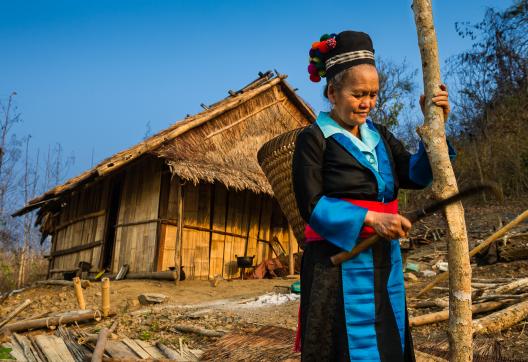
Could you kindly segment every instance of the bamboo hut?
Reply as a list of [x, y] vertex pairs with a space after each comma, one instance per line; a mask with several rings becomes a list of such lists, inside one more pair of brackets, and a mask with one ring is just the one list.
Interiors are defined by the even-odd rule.
[[210, 106], [203, 105], [204, 111], [176, 123], [146, 140], [103, 161], [96, 166], [35, 198], [13, 215], [18, 216], [38, 208], [37, 222], [44, 237], [51, 236], [48, 278], [62, 278], [63, 272], [75, 269], [82, 260], [91, 264], [91, 273], [105, 268], [115, 274], [124, 264], [128, 264], [130, 272], [159, 272], [183, 266], [188, 279], [206, 279], [219, 275], [229, 279], [238, 275], [236, 256], [256, 256], [255, 264], [273, 256], [273, 250], [281, 247], [287, 251], [291, 242], [293, 250], [299, 250], [295, 240], [290, 240], [287, 222], [273, 196], [271, 188], [258, 165], [256, 155], [258, 148], [266, 141], [286, 131], [311, 124], [315, 118], [312, 110], [285, 81], [286, 76], [267, 72], [239, 91], [229, 91], [228, 97]]

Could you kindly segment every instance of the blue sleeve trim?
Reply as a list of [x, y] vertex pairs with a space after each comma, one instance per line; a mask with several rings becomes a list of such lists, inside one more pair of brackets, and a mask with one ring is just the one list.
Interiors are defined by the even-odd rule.
[[421, 186], [426, 187], [431, 184], [433, 179], [432, 172], [427, 154], [425, 150], [424, 144], [420, 141], [417, 153], [412, 155], [410, 159], [409, 170], [409, 176], [410, 180], [417, 184]]
[[322, 196], [317, 203], [311, 215], [309, 225], [321, 236], [333, 244], [347, 251], [351, 251], [356, 244], [361, 230], [363, 226], [365, 217], [368, 211], [366, 208], [360, 207], [343, 200]]
[[[433, 179], [432, 171], [430, 165], [428, 157], [424, 146], [422, 142], [420, 141], [417, 153], [411, 156], [410, 160], [409, 169], [409, 176], [410, 180], [419, 185], [423, 187], [427, 187], [432, 183]], [[453, 161], [456, 157], [456, 152], [448, 140], [447, 144], [448, 146], [448, 151], [450, 160]]]

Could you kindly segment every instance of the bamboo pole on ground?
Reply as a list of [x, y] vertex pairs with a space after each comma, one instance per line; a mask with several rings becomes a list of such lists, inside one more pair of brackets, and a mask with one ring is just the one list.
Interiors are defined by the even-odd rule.
[[[433, 94], [438, 93], [441, 81], [438, 57], [438, 49], [434, 25], [431, 0], [413, 0], [413, 8], [422, 63], [425, 97], [425, 120], [423, 125], [419, 127], [418, 132], [423, 141], [429, 158], [434, 179], [432, 187], [432, 192], [437, 199], [442, 199], [457, 193], [458, 189], [454, 172], [449, 157], [448, 148], [445, 136], [445, 128], [442, 108], [434, 105], [432, 101]], [[449, 310], [449, 324], [448, 333], [450, 361], [456, 362], [467, 361], [472, 361], [473, 354], [472, 347], [471, 272], [467, 234], [464, 217], [464, 212], [461, 202], [445, 207], [445, 218], [447, 223], [449, 236], [448, 260], [451, 271], [450, 275]]]
[[34, 329], [47, 327], [50, 328], [68, 323], [89, 320], [98, 320], [101, 315], [98, 311], [87, 310], [83, 311], [66, 313], [56, 316], [31, 320], [25, 320], [5, 325], [0, 331], [0, 333], [8, 332], [16, 332], [30, 329]]
[[[426, 314], [410, 318], [409, 320], [409, 324], [411, 327], [424, 325], [443, 321], [448, 320], [449, 316], [449, 310], [442, 310], [442, 311], [431, 313]], [[475, 314], [495, 310], [503, 306], [507, 302], [503, 301], [499, 301], [497, 302], [486, 302], [472, 305], [472, 313]]]
[[515, 304], [496, 312], [479, 319], [473, 321], [473, 328], [476, 334], [486, 334], [495, 333], [508, 328], [520, 322], [528, 317], [528, 300]]
[[205, 336], [212, 337], [220, 337], [226, 334], [225, 333], [225, 332], [213, 330], [206, 329], [198, 327], [186, 325], [178, 324], [173, 324], [169, 327], [176, 331], [188, 333], [193, 333]]
[[110, 309], [110, 282], [109, 278], [104, 277], [106, 278], [102, 278], [101, 287], [102, 301], [102, 305], [101, 309], [102, 311], [103, 317], [107, 317], [109, 313]]
[[178, 360], [181, 358], [180, 354], [176, 351], [166, 346], [160, 342], [156, 342], [156, 346], [165, 356], [171, 360]]
[[84, 297], [81, 285], [81, 281], [79, 277], [75, 277], [73, 280], [75, 295], [78, 303], [81, 310], [85, 310], [86, 306]]
[[[505, 236], [507, 232], [514, 228], [522, 222], [528, 218], [528, 210], [526, 210], [509, 223], [494, 233], [484, 241], [476, 247], [471, 250], [469, 254], [470, 258], [474, 256], [478, 253], [497, 240]], [[419, 297], [424, 294], [430, 290], [436, 285], [441, 282], [445, 281], [449, 275], [449, 271], [448, 271], [438, 275], [416, 295]]]
[[0, 322], [0, 328], [6, 324], [11, 320], [30, 304], [31, 304], [31, 300], [30, 299], [26, 299], [24, 302], [17, 307], [10, 313], [5, 317], [3, 321]]

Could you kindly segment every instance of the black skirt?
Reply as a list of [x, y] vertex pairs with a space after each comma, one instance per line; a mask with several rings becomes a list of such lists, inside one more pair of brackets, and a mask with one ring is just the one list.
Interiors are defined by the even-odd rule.
[[[303, 255], [301, 273], [301, 361], [355, 361], [354, 357], [349, 354], [342, 283], [341, 266], [334, 266], [329, 258], [343, 250], [326, 241], [322, 241], [306, 245]], [[408, 318], [406, 318], [405, 343], [405, 351], [401, 351], [400, 337], [395, 341], [390, 340], [390, 333], [385, 332], [387, 328], [391, 330], [391, 321], [384, 320], [377, 329], [381, 361], [394, 362], [415, 362], [412, 340], [408, 324]], [[383, 248], [382, 242], [373, 249]], [[378, 305], [376, 311], [380, 310]], [[384, 295], [387, 293], [378, 293]]]

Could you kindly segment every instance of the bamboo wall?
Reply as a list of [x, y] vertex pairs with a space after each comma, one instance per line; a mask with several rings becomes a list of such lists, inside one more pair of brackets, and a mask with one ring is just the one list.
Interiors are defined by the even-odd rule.
[[[276, 201], [268, 196], [246, 191], [229, 190], [221, 184], [202, 183], [197, 185], [187, 183], [181, 186], [182, 182], [177, 176], [172, 177], [161, 161], [151, 158], [145, 158], [130, 166], [125, 173], [120, 199], [112, 258], [112, 272], [116, 273], [123, 264], [128, 264], [131, 272], [164, 271], [181, 263], [188, 279], [209, 279], [221, 274], [225, 278], [239, 277], [236, 256], [255, 256], [254, 266], [266, 259], [275, 257], [270, 244], [275, 236], [287, 253], [290, 240], [286, 221]], [[62, 277], [62, 271], [75, 269], [80, 261], [89, 261], [95, 269], [100, 268], [112, 179], [108, 179], [71, 195], [61, 213], [59, 226], [54, 234], [51, 267], [53, 272], [52, 277]], [[182, 207], [183, 212], [181, 236], [179, 232], [179, 211]], [[297, 243], [294, 239], [293, 251], [298, 252]]]
[[[181, 263], [188, 279], [209, 279], [221, 274], [225, 278], [238, 277], [239, 273], [235, 256], [255, 256], [254, 266], [265, 259], [275, 257], [270, 247], [270, 243], [275, 235], [283, 248], [288, 252], [289, 238], [288, 227], [285, 219], [276, 202], [268, 196], [258, 195], [249, 191], [235, 191], [226, 189], [222, 184], [209, 184], [203, 183], [198, 185], [187, 184], [183, 186], [183, 226], [181, 248]], [[175, 266], [178, 259], [177, 241], [178, 233], [177, 221], [178, 217], [177, 208], [180, 182], [176, 176], [171, 183], [168, 199], [169, 203], [165, 221], [162, 225], [160, 245], [160, 260], [158, 270], [166, 270], [171, 266]], [[294, 252], [298, 251], [297, 243], [294, 239]]]
[[101, 182], [91, 185], [71, 194], [65, 198], [63, 207], [56, 221], [57, 225], [53, 233], [52, 246], [50, 257], [50, 278], [62, 278], [62, 272], [77, 268], [80, 261], [90, 262], [93, 266], [97, 267], [100, 260], [105, 228], [105, 224], [110, 178]]
[[118, 220], [116, 227], [114, 251], [113, 256], [112, 271], [117, 272], [122, 265], [128, 264], [130, 272], [144, 271], [149, 272], [157, 270], [155, 264], [158, 229], [158, 222], [161, 182], [161, 173], [163, 164], [159, 159], [145, 158], [134, 164], [127, 169], [120, 201]]

